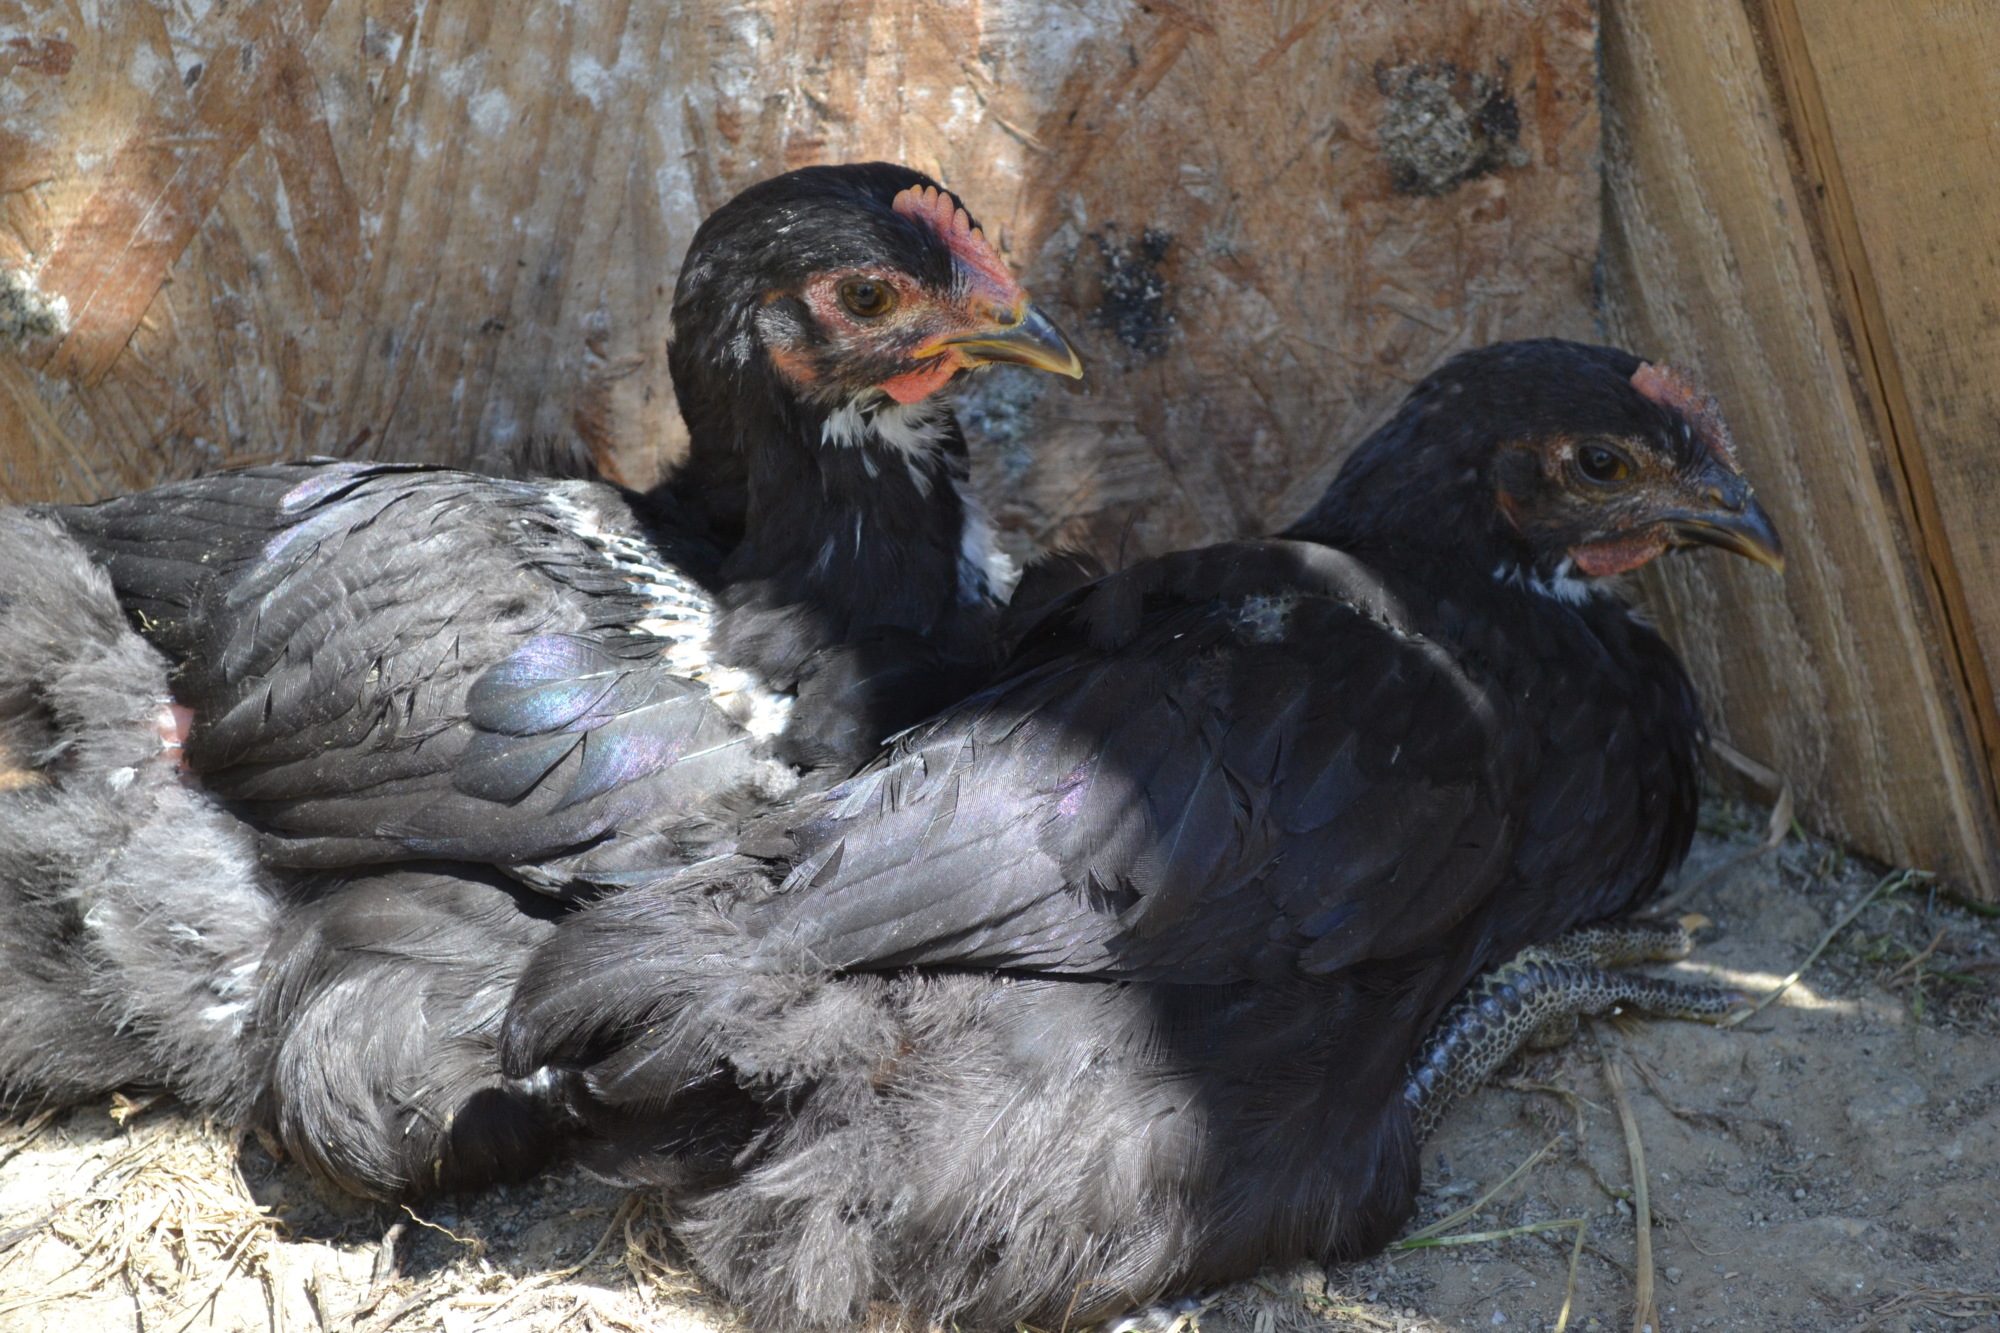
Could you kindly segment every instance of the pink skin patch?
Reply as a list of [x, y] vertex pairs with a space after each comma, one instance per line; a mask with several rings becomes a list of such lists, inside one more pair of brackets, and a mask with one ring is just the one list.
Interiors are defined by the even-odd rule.
[[185, 770], [186, 764], [184, 747], [194, 719], [193, 711], [183, 706], [170, 702], [163, 705], [155, 715], [155, 724], [161, 743], [162, 751], [174, 751], [176, 765]]
[[1625, 573], [1637, 569], [1665, 552], [1669, 543], [1664, 531], [1656, 529], [1637, 535], [1589, 543], [1571, 548], [1569, 554], [1579, 571], [1589, 577], [1606, 577]]
[[770, 359], [783, 377], [798, 386], [809, 387], [816, 382], [818, 375], [809, 358], [798, 350], [774, 347], [769, 350]]
[[1710, 452], [1734, 472], [1740, 473], [1728, 428], [1715, 398], [1699, 389], [1685, 372], [1669, 366], [1643, 363], [1630, 379], [1633, 386], [1642, 396], [1685, 416]]
[[922, 400], [943, 387], [966, 363], [962, 355], [954, 348], [922, 368], [893, 377], [878, 386], [899, 404], [908, 405]]

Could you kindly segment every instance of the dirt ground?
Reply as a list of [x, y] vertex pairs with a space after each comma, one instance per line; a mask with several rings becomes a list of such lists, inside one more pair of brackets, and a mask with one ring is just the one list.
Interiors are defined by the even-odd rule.
[[[1934, 897], [1925, 882], [1849, 863], [1836, 850], [1797, 838], [1758, 856], [1750, 812], [1719, 805], [1670, 905], [1712, 918], [1714, 932], [1684, 971], [1765, 993], [1793, 971], [1852, 907], [1867, 901], [1797, 983], [1749, 1022], [1727, 1031], [1677, 1024], [1600, 1023], [1565, 1050], [1526, 1057], [1452, 1116], [1428, 1155], [1418, 1228], [1444, 1222], [1441, 1238], [1342, 1269], [1274, 1274], [1223, 1293], [1200, 1318], [1205, 1333], [1298, 1333], [1302, 1330], [1556, 1329], [1600, 1330], [1634, 1328], [1637, 1292], [1650, 1271], [1659, 1330], [1920, 1330], [2000, 1327], [2000, 925]], [[121, 1103], [0, 1126], [0, 1333], [185, 1330], [664, 1330], [739, 1328], [680, 1266], [658, 1210], [568, 1172], [410, 1216], [331, 1202], [252, 1142], [237, 1146], [171, 1106]], [[1639, 1258], [1632, 1157], [1638, 1147], [1650, 1198], [1650, 1264]]]

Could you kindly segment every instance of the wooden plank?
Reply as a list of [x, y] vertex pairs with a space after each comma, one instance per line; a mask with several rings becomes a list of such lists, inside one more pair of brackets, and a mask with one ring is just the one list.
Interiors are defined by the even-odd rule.
[[1813, 826], [1891, 862], [1929, 866], [1988, 896], [2000, 894], [2000, 827], [1977, 727], [1963, 693], [1947, 615], [1917, 535], [1856, 348], [1851, 306], [1840, 298], [1813, 189], [1802, 187], [1780, 80], [1772, 78], [1741, 0], [1608, 0], [1604, 10], [1607, 168], [1606, 296], [1620, 339], [1686, 363], [1721, 395], [1763, 496], [1787, 537], [1792, 566], [1781, 584], [1727, 561], [1672, 561], [1654, 585], [1665, 618], [1730, 741], [1788, 775]]
[[2000, 772], [2000, 538], [2000, 208], [2000, 0], [1929, 0], [1890, 7], [1859, 0], [1760, 0], [1799, 126], [1806, 168], [1817, 186], [1859, 338], [1865, 343], [1906, 504], [1939, 599], [1966, 704], [1977, 720], [1989, 772]]

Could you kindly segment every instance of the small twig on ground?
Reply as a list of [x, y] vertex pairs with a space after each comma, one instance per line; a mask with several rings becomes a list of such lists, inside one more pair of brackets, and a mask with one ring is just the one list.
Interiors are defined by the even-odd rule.
[[563, 1268], [544, 1272], [514, 1283], [505, 1298], [493, 1303], [482, 1324], [498, 1326], [499, 1322], [527, 1297], [562, 1283], [582, 1272], [608, 1250], [615, 1238], [628, 1237], [631, 1222], [645, 1208], [642, 1196], [632, 1193], [620, 1201], [605, 1229], [591, 1249], [573, 1264]]
[[161, 1095], [144, 1096], [135, 1098], [120, 1091], [113, 1093], [108, 1113], [116, 1125], [123, 1128], [131, 1121], [144, 1115], [162, 1103], [164, 1099]]
[[1932, 877], [1929, 871], [1904, 870], [1887, 874], [1872, 888], [1838, 917], [1822, 936], [1801, 964], [1775, 987], [1750, 1006], [1720, 1021], [1718, 1027], [1733, 1027], [1747, 1021], [1773, 1003], [1797, 982], [1839, 934], [1860, 915], [1863, 910], [1879, 898], [1900, 890], [1913, 883], [1928, 881]]
[[1493, 1242], [1524, 1236], [1568, 1229], [1576, 1232], [1571, 1254], [1564, 1299], [1555, 1327], [1555, 1333], [1564, 1333], [1568, 1323], [1588, 1227], [1588, 1218], [1579, 1216], [1525, 1224], [1502, 1229], [1434, 1236], [1410, 1236], [1392, 1248], [1402, 1250], [1415, 1250], [1452, 1247]]
[[1581, 1259], [1587, 1232], [1587, 1223], [1582, 1223], [1577, 1228], [1569, 1264], [1564, 1297], [1554, 1329], [1554, 1333], [1565, 1333], [1572, 1311]]
[[1419, 1238], [1411, 1238], [1398, 1242], [1394, 1248], [1404, 1250], [1443, 1248], [1485, 1243], [1527, 1235], [1586, 1226], [1588, 1220], [1579, 1216], [1524, 1224], [1501, 1229]]
[[606, 1252], [616, 1236], [629, 1239], [632, 1222], [645, 1208], [644, 1196], [634, 1193], [622, 1197], [614, 1208], [605, 1228], [591, 1248], [572, 1265], [557, 1272], [556, 1277], [567, 1279], [581, 1272]]
[[1793, 826], [1795, 806], [1794, 794], [1789, 780], [1775, 770], [1752, 758], [1723, 741], [1711, 737], [1709, 744], [1710, 751], [1724, 763], [1772, 795], [1772, 805], [1761, 850], [1771, 850], [1782, 844]]
[[1658, 1102], [1675, 1118], [1691, 1124], [1701, 1124], [1727, 1131], [1730, 1124], [1729, 1118], [1717, 1112], [1697, 1110], [1679, 1105], [1666, 1093], [1656, 1073], [1632, 1051], [1625, 1051], [1626, 1058]]
[[408, 1218], [424, 1228], [441, 1234], [458, 1244], [467, 1248], [477, 1255], [485, 1251], [485, 1242], [477, 1237], [459, 1235], [448, 1228], [419, 1216], [406, 1204], [400, 1207]]
[[317, 1271], [304, 1278], [302, 1285], [308, 1306], [322, 1333], [329, 1333], [329, 1325], [325, 1305], [325, 1298], [321, 1289], [321, 1276]]
[[[1335, 1317], [1374, 1328], [1392, 1329], [1396, 1326], [1390, 1321], [1382, 1319], [1364, 1306], [1350, 1301], [1344, 1302], [1329, 1295], [1317, 1293], [1300, 1293], [1300, 1302], [1319, 1315]], [[1260, 1279], [1254, 1279], [1254, 1285], [1274, 1298], [1285, 1299], [1288, 1294]]]
[[[1606, 1115], [1606, 1109], [1565, 1087], [1514, 1081], [1503, 1085], [1518, 1090], [1549, 1093], [1565, 1099], [1575, 1113], [1575, 1143], [1574, 1162], [1608, 1199], [1630, 1201], [1630, 1191], [1618, 1188], [1606, 1181], [1590, 1155], [1585, 1108]], [[1597, 1253], [1593, 1246], [1593, 1253], [1602, 1258], [1607, 1257]]]
[[1650, 1202], [1642, 1137], [1614, 1056], [1615, 1044], [1605, 1042], [1594, 1024], [1589, 1031], [1599, 1054], [1606, 1082], [1624, 1133], [1633, 1182], [1633, 1206], [1635, 1221], [1635, 1306], [1632, 1333], [1653, 1333], [1658, 1324], [1654, 1290], [1654, 1272], [1651, 1239]]
[[267, 1224], [264, 1219], [258, 1218], [242, 1228], [236, 1238], [223, 1253], [219, 1272], [208, 1282], [199, 1296], [190, 1303], [183, 1318], [172, 1328], [172, 1333], [185, 1333], [212, 1305], [230, 1279], [238, 1272], [249, 1256], [249, 1244]]
[[1810, 1151], [1797, 1165], [1788, 1167], [1771, 1165], [1768, 1169], [1771, 1174], [1788, 1178], [1800, 1178], [1806, 1176], [1811, 1170], [1815, 1162], [1828, 1155]]
[[1499, 1085], [1510, 1090], [1545, 1094], [1562, 1100], [1574, 1113], [1577, 1130], [1576, 1138], [1580, 1150], [1585, 1142], [1585, 1108], [1602, 1113], [1604, 1109], [1591, 1102], [1570, 1088], [1555, 1084], [1534, 1082], [1519, 1078], [1507, 1080]]
[[1503, 1179], [1470, 1204], [1442, 1219], [1418, 1230], [1394, 1244], [1391, 1248], [1398, 1249], [1422, 1248], [1420, 1242], [1439, 1236], [1475, 1216], [1494, 1198], [1546, 1158], [1561, 1143], [1559, 1137], [1543, 1145], [1515, 1168]]
[[[1987, 1318], [2000, 1311], [2000, 1291], [1974, 1291], [1959, 1289], [1943, 1289], [1912, 1285], [1901, 1292], [1877, 1304], [1861, 1322], [1851, 1326], [1849, 1333], [1867, 1333], [1888, 1321], [1892, 1315], [1902, 1312], [1906, 1319], [1911, 1306], [1938, 1317], [1957, 1320]], [[1949, 1307], [1939, 1308], [1946, 1302], [1952, 1302]]]
[[404, 1219], [397, 1219], [385, 1231], [378, 1243], [371, 1267], [370, 1286], [379, 1289], [399, 1275], [401, 1266], [400, 1251], [408, 1229]]
[[1918, 969], [1935, 954], [1949, 932], [1949, 927], [1940, 927], [1929, 943], [1894, 972], [1890, 976], [1884, 984], [1886, 988], [1892, 988], [1903, 978]]
[[1555, 1327], [1555, 1333], [1563, 1333], [1567, 1328], [1589, 1221], [1583, 1217], [1564, 1218], [1489, 1231], [1442, 1234], [1477, 1215], [1490, 1202], [1544, 1160], [1563, 1142], [1560, 1135], [1541, 1146], [1507, 1175], [1470, 1204], [1394, 1243], [1391, 1250], [1408, 1251], [1484, 1243], [1569, 1228], [1575, 1232], [1564, 1299]]
[[1708, 1249], [1696, 1240], [1692, 1228], [1683, 1226], [1678, 1233], [1678, 1240], [1702, 1256], [1709, 1258], [1717, 1258], [1729, 1256], [1740, 1252], [1741, 1246], [1735, 1246], [1718, 1249]]
[[[368, 1333], [383, 1333], [409, 1316], [452, 1297], [454, 1293], [448, 1287], [427, 1293], [420, 1293], [408, 1299], [380, 1320], [368, 1326]], [[357, 1328], [361, 1327], [358, 1321], [353, 1326]]]
[[48, 1108], [34, 1115], [22, 1125], [18, 1134], [9, 1137], [4, 1146], [0, 1146], [0, 1166], [4, 1166], [29, 1147], [42, 1133], [62, 1108]]

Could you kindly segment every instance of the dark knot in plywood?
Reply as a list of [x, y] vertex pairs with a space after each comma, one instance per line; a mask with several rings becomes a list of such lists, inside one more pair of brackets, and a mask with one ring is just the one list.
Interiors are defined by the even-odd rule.
[[1507, 87], [1505, 66], [1495, 75], [1467, 71], [1452, 62], [1430, 62], [1379, 68], [1376, 83], [1385, 98], [1378, 142], [1395, 191], [1422, 197], [1444, 195], [1468, 180], [1526, 162], [1528, 156], [1520, 144], [1521, 118], [1516, 100]]
[[1174, 238], [1168, 231], [1148, 227], [1135, 239], [1121, 239], [1113, 228], [1094, 235], [1100, 258], [1099, 293], [1091, 311], [1091, 322], [1114, 336], [1126, 347], [1150, 359], [1165, 352], [1175, 318], [1170, 307], [1170, 286], [1164, 266]]
[[66, 330], [66, 305], [59, 299], [52, 299], [38, 291], [32, 279], [25, 272], [0, 268], [0, 342], [12, 343], [59, 336]]

